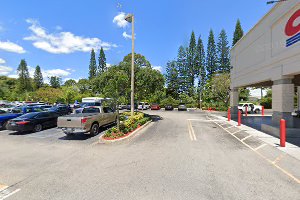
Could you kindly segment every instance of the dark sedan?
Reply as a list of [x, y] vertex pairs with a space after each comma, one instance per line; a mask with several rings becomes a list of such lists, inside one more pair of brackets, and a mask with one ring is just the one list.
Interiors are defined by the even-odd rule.
[[42, 131], [44, 129], [55, 127], [57, 126], [57, 120], [59, 116], [57, 113], [53, 112], [35, 112], [31, 113], [28, 113], [14, 119], [10, 120], [6, 128], [9, 130], [21, 132], [25, 132], [29, 131], [36, 132]]
[[174, 109], [173, 105], [169, 104], [165, 106], [165, 110], [168, 111], [173, 111]]
[[48, 110], [54, 112], [55, 112], [59, 115], [61, 116], [71, 114], [72, 112], [72, 110], [69, 106], [65, 105], [60, 105], [53, 107]]

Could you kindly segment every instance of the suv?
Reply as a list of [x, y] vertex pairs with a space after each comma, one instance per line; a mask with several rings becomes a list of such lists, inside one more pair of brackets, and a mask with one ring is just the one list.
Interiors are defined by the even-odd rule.
[[247, 108], [247, 112], [250, 113], [252, 112], [253, 114], [253, 112], [256, 113], [256, 114], [261, 112], [262, 110], [262, 106], [258, 106], [253, 104], [254, 103], [240, 103], [238, 106], [239, 112], [240, 110], [243, 115], [246, 111], [246, 106]]

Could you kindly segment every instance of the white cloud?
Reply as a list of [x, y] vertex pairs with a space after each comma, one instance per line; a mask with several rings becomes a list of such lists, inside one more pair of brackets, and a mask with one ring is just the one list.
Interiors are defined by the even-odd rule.
[[117, 16], [114, 17], [113, 22], [113, 23], [117, 24], [117, 26], [124, 28], [128, 25], [128, 23], [125, 19], [126, 14], [124, 12], [120, 12]]
[[0, 41], [0, 50], [4, 50], [5, 51], [17, 53], [21, 54], [27, 52], [22, 48], [24, 47], [19, 46], [19, 45], [9, 41]]
[[161, 72], [162, 72], [162, 67], [160, 66], [152, 66], [152, 68]]
[[4, 60], [5, 59], [0, 58], [0, 64], [3, 64], [7, 62]]
[[18, 78], [18, 75], [16, 74], [11, 74], [9, 75], [8, 76], [8, 77], [13, 78]]
[[71, 74], [70, 72], [65, 70], [59, 69], [52, 69], [50, 70], [46, 70], [42, 72], [44, 77], [58, 76], [59, 77], [65, 77]]
[[8, 75], [12, 70], [13, 72], [13, 69], [9, 67], [5, 66], [0, 66], [0, 75]]
[[122, 34], [125, 39], [132, 39], [132, 36], [126, 33], [127, 32], [122, 32], [124, 33]]
[[92, 49], [99, 50], [102, 46], [105, 51], [117, 46], [118, 45], [102, 41], [98, 38], [88, 38], [77, 36], [70, 32], [47, 33], [46, 29], [41, 26], [37, 20], [31, 19], [27, 19], [26, 22], [30, 24], [29, 30], [32, 30], [32, 35], [24, 38], [24, 40], [33, 41], [33, 46], [53, 54], [67, 54], [72, 53], [78, 51], [85, 52], [90, 52]]

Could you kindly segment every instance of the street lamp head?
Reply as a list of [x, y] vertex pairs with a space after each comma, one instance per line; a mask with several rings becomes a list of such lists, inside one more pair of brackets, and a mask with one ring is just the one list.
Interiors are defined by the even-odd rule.
[[130, 23], [132, 22], [133, 14], [129, 14], [125, 16], [125, 20]]

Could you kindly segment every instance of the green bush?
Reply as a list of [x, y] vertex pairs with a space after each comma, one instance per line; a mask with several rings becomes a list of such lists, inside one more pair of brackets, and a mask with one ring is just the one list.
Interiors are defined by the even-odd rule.
[[272, 107], [272, 98], [269, 97], [261, 99], [260, 105], [261, 103], [262, 107], [263, 105], [265, 109], [271, 109]]

